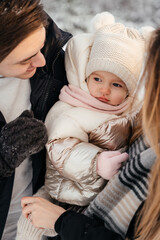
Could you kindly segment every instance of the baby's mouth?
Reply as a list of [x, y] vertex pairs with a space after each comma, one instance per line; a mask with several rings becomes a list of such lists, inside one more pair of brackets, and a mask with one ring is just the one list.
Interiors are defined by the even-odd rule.
[[102, 102], [107, 103], [110, 101], [106, 98], [102, 97], [98, 97], [97, 99]]

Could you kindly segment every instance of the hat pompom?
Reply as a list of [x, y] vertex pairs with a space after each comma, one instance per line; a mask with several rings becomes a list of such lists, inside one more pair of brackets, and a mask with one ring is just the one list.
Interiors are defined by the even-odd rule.
[[103, 13], [96, 14], [94, 18], [92, 19], [91, 24], [91, 28], [92, 32], [94, 32], [101, 28], [102, 27], [107, 26], [105, 25], [110, 25], [114, 23], [115, 23], [115, 19], [113, 15], [111, 13], [107, 12], [101, 12]]
[[150, 26], [145, 26], [141, 28], [140, 27], [140, 32], [143, 36], [146, 42], [149, 42], [153, 33], [153, 31], [156, 29]]

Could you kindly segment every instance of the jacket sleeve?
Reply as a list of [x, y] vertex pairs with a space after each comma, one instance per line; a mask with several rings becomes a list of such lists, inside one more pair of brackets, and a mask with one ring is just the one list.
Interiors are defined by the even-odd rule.
[[[52, 197], [62, 202], [65, 201], [71, 204], [74, 204], [82, 206], [90, 204], [89, 203], [98, 193], [103, 188], [106, 183], [104, 179], [97, 175], [96, 170], [96, 159], [99, 149], [92, 144], [84, 142], [82, 142], [78, 139], [65, 139], [61, 140], [58, 140], [52, 144], [52, 150], [50, 155], [50, 159], [47, 160], [46, 185]], [[65, 153], [63, 154], [57, 153], [57, 151], [61, 151]], [[49, 162], [54, 161], [53, 165]], [[71, 149], [66, 145], [69, 144]], [[54, 170], [55, 167], [57, 171]]]
[[50, 161], [59, 173], [66, 178], [81, 184], [94, 184], [95, 180], [98, 176], [96, 172], [96, 159], [98, 154], [101, 150], [100, 148], [90, 143], [86, 142], [82, 142], [80, 139], [67, 137], [69, 138], [61, 139], [60, 139], [50, 142], [47, 147], [48, 152]]
[[[79, 117], [72, 117], [75, 109], [68, 105], [60, 101], [54, 105], [54, 106], [49, 113], [46, 119], [46, 126], [48, 130], [49, 141], [46, 145], [47, 151], [50, 159], [53, 165], [60, 174], [64, 176], [64, 177], [73, 181], [84, 183], [92, 182], [93, 178], [97, 177], [96, 170], [95, 162], [96, 162], [95, 158], [98, 152], [101, 151], [101, 148], [89, 142], [88, 131], [86, 125], [81, 120], [77, 120]], [[85, 178], [89, 177], [88, 180]], [[88, 125], [91, 124], [87, 122]], [[78, 114], [78, 111], [75, 113]]]
[[55, 228], [56, 232], [60, 235], [61, 239], [62, 240], [98, 240], [122, 240], [121, 236], [116, 233], [113, 232], [104, 227], [103, 223], [98, 219], [91, 219], [86, 216], [82, 214], [73, 212], [72, 211], [68, 211], [64, 213], [60, 216], [60, 217], [55, 224]]
[[[6, 123], [5, 119], [0, 110], [0, 138], [1, 136], [1, 130], [2, 128]], [[0, 151], [0, 172], [2, 172], [2, 168], [4, 160], [1, 154], [1, 148]], [[2, 180], [3, 179], [3, 175], [1, 173], [0, 176], [0, 184]]]
[[[47, 156], [46, 188], [50, 193], [52, 197], [62, 202], [67, 201], [68, 203], [80, 205], [87, 205], [97, 194], [103, 187], [106, 181], [98, 176], [96, 172], [96, 159], [97, 155], [101, 149], [95, 145], [89, 142], [88, 133], [85, 128], [86, 125], [74, 118], [69, 114], [73, 109], [68, 105], [66, 108], [66, 104], [57, 102], [51, 111], [48, 115], [46, 120], [46, 124], [48, 131], [49, 136], [49, 140], [46, 146], [49, 160]], [[90, 124], [87, 120], [88, 126]]]

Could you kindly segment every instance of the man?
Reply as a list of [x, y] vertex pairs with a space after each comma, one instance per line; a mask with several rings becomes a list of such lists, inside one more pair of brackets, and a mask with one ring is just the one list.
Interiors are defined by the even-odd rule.
[[[72, 35], [59, 29], [44, 11], [42, 6], [39, 0], [1, 0], [0, 3], [0, 94], [0, 126], [1, 130], [0, 137], [0, 213], [1, 217], [0, 232], [0, 239], [5, 240], [11, 240], [15, 239], [17, 221], [21, 213], [21, 207], [20, 203], [22, 196], [31, 195], [36, 192], [39, 187], [43, 185], [44, 181], [45, 167], [45, 155], [44, 146], [47, 140], [47, 136], [45, 127], [43, 123], [48, 112], [51, 107], [58, 99], [59, 92], [63, 85], [67, 83], [64, 66], [64, 52], [62, 48]], [[34, 117], [32, 113], [28, 110], [32, 110]]]

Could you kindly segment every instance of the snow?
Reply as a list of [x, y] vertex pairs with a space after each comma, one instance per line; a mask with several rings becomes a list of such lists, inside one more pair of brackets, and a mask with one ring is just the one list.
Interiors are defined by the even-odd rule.
[[115, 16], [116, 22], [120, 22], [125, 24], [130, 27], [134, 27], [139, 28], [143, 26], [151, 26], [155, 28], [159, 26], [160, 12], [160, 0], [101, 0], [40, 0], [43, 4], [45, 9], [53, 19], [60, 28], [66, 31], [70, 32], [74, 35], [83, 32], [87, 32], [89, 29], [90, 22], [94, 15], [103, 11], [109, 11]]

